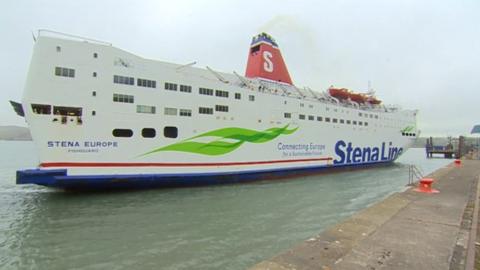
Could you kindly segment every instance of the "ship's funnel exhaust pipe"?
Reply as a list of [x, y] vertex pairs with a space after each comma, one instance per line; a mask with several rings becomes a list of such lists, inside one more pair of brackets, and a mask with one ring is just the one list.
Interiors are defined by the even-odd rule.
[[249, 53], [245, 76], [249, 78], [261, 78], [293, 85], [293, 84], [279, 48], [277, 44], [272, 37], [265, 33], [262, 33], [254, 37], [253, 37]]

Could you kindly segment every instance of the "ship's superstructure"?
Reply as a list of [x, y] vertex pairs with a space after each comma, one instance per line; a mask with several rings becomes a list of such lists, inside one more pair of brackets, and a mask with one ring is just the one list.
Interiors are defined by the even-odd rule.
[[361, 166], [394, 161], [417, 136], [416, 111], [384, 106], [373, 96], [356, 101], [331, 94], [336, 91], [316, 92], [308, 88], [298, 88], [293, 84], [277, 44], [269, 35], [261, 34], [253, 38], [249, 53], [246, 76], [217, 72], [210, 68], [196, 68], [192, 64], [180, 65], [145, 59], [102, 42], [49, 32], [41, 31], [36, 41], [21, 105], [17, 104], [16, 111], [24, 114], [39, 154], [39, 168], [32, 170], [17, 171], [17, 182], [69, 188], [83, 187], [174, 186], [225, 183], [283, 177], [344, 166]]

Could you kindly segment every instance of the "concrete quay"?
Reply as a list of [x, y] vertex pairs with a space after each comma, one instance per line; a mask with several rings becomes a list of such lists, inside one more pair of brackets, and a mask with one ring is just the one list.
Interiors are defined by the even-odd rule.
[[[379, 202], [361, 211], [344, 221], [305, 241], [280, 255], [259, 263], [251, 268], [252, 270], [335, 269], [366, 269], [370, 270], [383, 269], [473, 269], [475, 261], [475, 246], [480, 254], [477, 234], [480, 230], [477, 226], [478, 216], [478, 208], [480, 165], [480, 160], [463, 160], [460, 166], [453, 163], [436, 171], [427, 177], [436, 179], [432, 187], [441, 191], [437, 194], [419, 193], [410, 188], [404, 192], [394, 194]], [[477, 257], [478, 265], [480, 261]]]

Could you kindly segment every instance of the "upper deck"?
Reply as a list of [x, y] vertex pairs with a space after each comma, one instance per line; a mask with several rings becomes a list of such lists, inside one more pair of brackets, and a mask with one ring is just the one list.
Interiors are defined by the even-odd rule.
[[[205, 80], [210, 81], [229, 87], [236, 88], [240, 87], [250, 91], [256, 92], [268, 95], [279, 96], [286, 98], [306, 101], [316, 103], [320, 103], [328, 105], [383, 113], [398, 112], [400, 107], [391, 105], [359, 103], [349, 100], [340, 100], [333, 97], [326, 91], [317, 91], [307, 87], [298, 87], [294, 85], [258, 78], [248, 78], [240, 75], [236, 72], [230, 73], [219, 72], [207, 66], [204, 68], [193, 67], [197, 62], [182, 65], [144, 58], [114, 47], [111, 43], [89, 38], [42, 29], [38, 31], [38, 39], [56, 39], [60, 41], [85, 43], [94, 46], [110, 47], [123, 52], [126, 57], [116, 57], [114, 60], [114, 65], [128, 69], [133, 68], [149, 69], [148, 65], [136, 63], [135, 59], [146, 61], [172, 69], [177, 73], [190, 77], [194, 77], [200, 81]], [[263, 41], [255, 38], [252, 42], [258, 42]]]

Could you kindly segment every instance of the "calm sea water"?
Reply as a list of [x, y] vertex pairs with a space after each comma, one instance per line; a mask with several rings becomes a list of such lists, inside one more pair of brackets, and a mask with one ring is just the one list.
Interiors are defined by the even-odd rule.
[[0, 269], [244, 269], [287, 249], [293, 245], [317, 234], [328, 227], [394, 192], [402, 191], [408, 181], [408, 164], [416, 164], [427, 173], [448, 164], [449, 160], [436, 159], [426, 160], [422, 149], [411, 149], [402, 156], [396, 164], [390, 166], [365, 170], [299, 178], [286, 181], [275, 181], [238, 185], [160, 190], [150, 190], [108, 193], [71, 193], [35, 186], [15, 186], [15, 171], [20, 168], [34, 167], [37, 163], [32, 142], [0, 142]]

